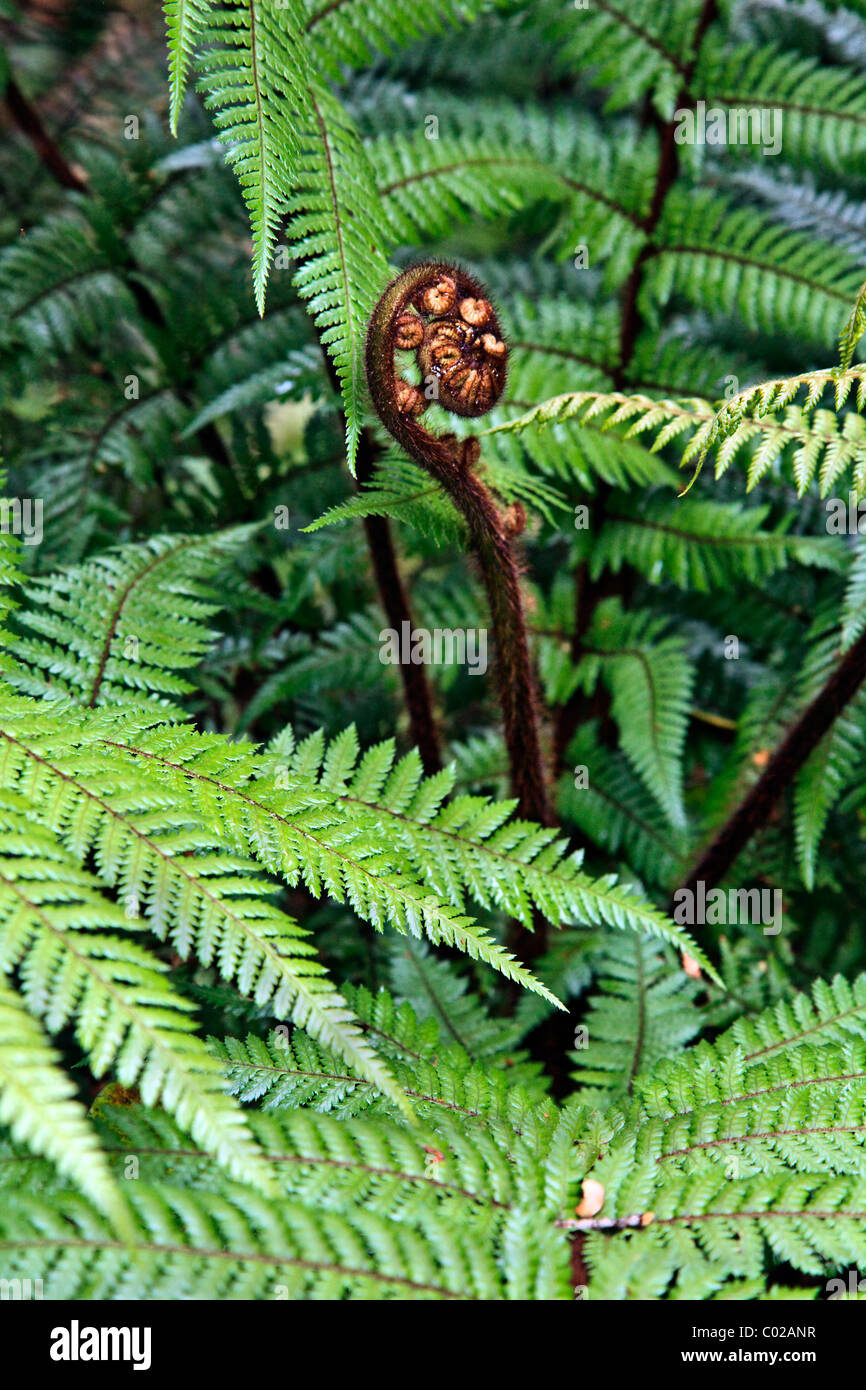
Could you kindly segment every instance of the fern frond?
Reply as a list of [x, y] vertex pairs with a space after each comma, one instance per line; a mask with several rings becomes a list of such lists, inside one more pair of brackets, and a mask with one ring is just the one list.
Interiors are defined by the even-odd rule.
[[[443, 1041], [456, 1043], [474, 1060], [496, 1057], [515, 1048], [518, 1032], [513, 1021], [490, 1018], [474, 994], [468, 993], [469, 979], [458, 974], [452, 964], [433, 955], [425, 944], [408, 937], [392, 944], [390, 964], [390, 981], [392, 993], [397, 1001], [408, 1000], [418, 1019], [434, 1018], [441, 1027]], [[514, 1055], [509, 1058], [509, 1070], [516, 1081]]]
[[99, 727], [71, 709], [58, 716], [33, 715], [28, 703], [9, 700], [2, 703], [4, 727], [0, 735], [0, 782], [27, 796], [34, 809], [64, 840], [80, 861], [93, 851], [103, 880], [116, 890], [134, 918], [146, 920], [160, 938], [169, 940], [184, 959], [194, 952], [201, 964], [215, 963], [224, 979], [235, 980], [243, 993], [281, 1013], [285, 1011], [340, 1053], [407, 1110], [407, 1103], [386, 1068], [367, 1045], [347, 1007], [321, 966], [306, 931], [269, 901], [276, 886], [255, 873], [254, 865], [227, 852], [212, 831], [197, 827], [184, 803], [175, 805], [157, 792], [152, 779], [131, 761], [119, 766], [104, 735], [125, 728], [131, 716], [125, 709]]
[[856, 264], [834, 246], [826, 245], [772, 222], [751, 207], [730, 211], [713, 197], [683, 194], [668, 198], [658, 230], [659, 245], [647, 282], [647, 291], [658, 304], [665, 304], [675, 292], [712, 315], [735, 314], [752, 333], [785, 333], [795, 324], [797, 338], [827, 348], [836, 346], [840, 313], [848, 311], [863, 276]]
[[[323, 0], [305, 0], [305, 33], [311, 36], [313, 48], [320, 62], [328, 66], [334, 76], [340, 75], [343, 65], [367, 67], [377, 54], [389, 54], [423, 35], [445, 33], [448, 29], [469, 25], [489, 8], [487, 0], [435, 0], [421, 9], [403, 0], [343, 0], [338, 6]], [[512, 0], [494, 0], [494, 8], [507, 8]]]
[[[647, 432], [655, 436], [648, 453], [653, 453], [685, 435], [681, 464], [696, 463], [692, 479], [684, 491], [692, 486], [711, 448], [716, 451], [716, 477], [722, 476], [742, 451], [748, 451], [747, 489], [753, 489], [783, 455], [790, 454], [790, 468], [801, 496], [817, 473], [822, 497], [827, 495], [849, 468], [852, 472], [851, 483], [858, 496], [866, 492], [866, 426], [863, 415], [850, 410], [839, 419], [832, 411], [814, 408], [826, 388], [836, 391], [837, 412], [843, 408], [854, 382], [858, 383], [857, 408], [859, 412], [866, 392], [866, 374], [857, 367], [843, 374], [834, 369], [750, 387], [715, 412], [707, 401], [697, 398], [672, 401], [614, 392], [585, 391], [569, 393], [542, 402], [515, 418], [489, 428], [490, 435], [513, 433], [575, 418], [582, 424], [593, 421], [602, 433], [619, 430], [626, 441]], [[780, 419], [768, 412], [792, 400], [800, 389], [807, 390], [804, 405], [788, 404]]]
[[587, 639], [587, 650], [574, 673], [574, 684], [591, 690], [600, 677], [608, 685], [612, 698], [612, 713], [619, 726], [622, 749], [675, 828], [686, 824], [682, 798], [682, 761], [694, 673], [681, 638], [663, 634], [667, 624], [644, 613], [625, 614], [617, 600], [604, 600], [597, 608]]
[[842, 331], [839, 344], [841, 372], [848, 372], [851, 368], [854, 355], [861, 338], [866, 330], [866, 283], [861, 287], [856, 299], [849, 318]]
[[605, 1155], [590, 1171], [605, 1189], [604, 1218], [624, 1224], [623, 1233], [601, 1236], [590, 1222], [565, 1221], [564, 1226], [588, 1229], [586, 1252], [593, 1272], [592, 1291], [599, 1297], [658, 1297], [672, 1288], [675, 1297], [709, 1297], [729, 1279], [763, 1280], [771, 1263], [786, 1262], [807, 1275], [862, 1260], [866, 1165], [863, 1160], [866, 1019], [864, 978], [850, 986], [840, 979], [815, 986], [812, 999], [800, 994], [751, 1020], [742, 1019], [713, 1045], [702, 1043], [685, 1057], [661, 1062], [635, 1081], [633, 1105]]
[[576, 120], [572, 107], [515, 106], [490, 97], [471, 108], [448, 93], [430, 92], [429, 107], [449, 135], [431, 140], [415, 131], [395, 137], [391, 127], [369, 147], [380, 196], [396, 244], [422, 242], [450, 234], [455, 224], [471, 216], [499, 216], [543, 202], [558, 210], [548, 241], [562, 257], [575, 255], [575, 243], [592, 246], [593, 264], [604, 263], [609, 282], [621, 282], [646, 238], [641, 221], [650, 199], [654, 160], [650, 142], [637, 140], [627, 127], [614, 148], [600, 139], [598, 125], [588, 120]]
[[[709, 425], [698, 431], [688, 445], [682, 462], [697, 458], [695, 477], [711, 448], [717, 451], [716, 476], [722, 476], [743, 444], [762, 433], [764, 437], [749, 464], [748, 481], [750, 488], [758, 482], [786, 443], [795, 443], [791, 468], [800, 496], [818, 471], [821, 494], [826, 496], [848, 467], [853, 467], [853, 486], [858, 495], [866, 488], [866, 450], [862, 410], [866, 395], [866, 369], [855, 367], [806, 373], [795, 377], [768, 381], [746, 389], [721, 407]], [[827, 409], [816, 409], [825, 392], [833, 392], [836, 415], [841, 411], [856, 385], [856, 412], [844, 414], [841, 431], [834, 415]], [[765, 418], [784, 408], [782, 421]], [[791, 404], [802, 390], [806, 394], [802, 404]]]
[[[776, 1175], [737, 1181], [720, 1174], [694, 1176], [677, 1175], [652, 1193], [652, 1224], [632, 1242], [591, 1234], [584, 1249], [592, 1274], [590, 1286], [597, 1298], [618, 1299], [672, 1297], [690, 1299], [712, 1298], [726, 1288], [728, 1278], [746, 1281], [747, 1296], [764, 1285], [768, 1274], [768, 1257], [826, 1281], [828, 1270], [862, 1265], [866, 1251], [863, 1230], [866, 1207], [866, 1187], [862, 1178], [842, 1178], [821, 1173]], [[625, 1213], [625, 1204], [610, 1202], [610, 1210]], [[638, 1227], [640, 1213], [629, 1212]]]
[[86, 707], [117, 703], [141, 704], [158, 695], [162, 706], [169, 708], [166, 697], [181, 695], [193, 688], [174, 672], [198, 664], [213, 635], [205, 622], [219, 607], [204, 582], [250, 541], [256, 527], [239, 527], [209, 536], [156, 536], [143, 543], [128, 545], [27, 585], [15, 635], [8, 639], [2, 666], [9, 683], [30, 695], [69, 698]]
[[124, 1230], [124, 1203], [86, 1114], [75, 1094], [75, 1086], [59, 1065], [57, 1056], [47, 1042], [38, 1023], [25, 1008], [18, 995], [0, 977], [0, 1122], [15, 1140], [27, 1145], [30, 1150], [47, 1158], [110, 1219], [116, 1230]]
[[[268, 274], [276, 241], [298, 171], [300, 159], [299, 125], [310, 119], [311, 112], [306, 83], [302, 38], [303, 8], [300, 0], [230, 0], [215, 10], [190, 12], [204, 25], [201, 35], [204, 51], [198, 65], [200, 89], [239, 181], [249, 213], [253, 240], [253, 288], [259, 312], [263, 313]], [[180, 64], [180, 33], [174, 47]]]
[[501, 216], [530, 201], [546, 197], [559, 202], [566, 192], [563, 182], [541, 162], [530, 145], [522, 149], [499, 145], [490, 134], [478, 140], [466, 136], [429, 141], [423, 135], [404, 138], [381, 136], [367, 147], [372, 168], [393, 244], [412, 244], [447, 234], [456, 223], [474, 215]]
[[422, 468], [398, 454], [388, 454], [375, 465], [372, 477], [356, 496], [332, 508], [305, 528], [305, 532], [314, 532], [325, 526], [374, 515], [385, 516], [410, 526], [441, 544], [458, 541], [465, 537], [465, 529], [460, 516], [444, 492]]
[[[783, 140], [784, 158], [790, 164], [814, 169], [816, 162], [837, 172], [862, 169], [866, 147], [866, 82], [847, 65], [821, 64], [813, 57], [771, 46], [727, 45], [711, 40], [704, 46], [695, 77], [696, 87], [707, 97], [707, 106], [780, 111], [783, 124], [778, 133]], [[731, 150], [739, 147], [732, 141]]]
[[219, 1066], [196, 1033], [189, 1004], [170, 987], [163, 966], [127, 936], [136, 924], [100, 893], [97, 881], [77, 864], [48, 830], [34, 823], [33, 808], [24, 798], [5, 798], [1, 813], [3, 860], [0, 878], [0, 960], [3, 970], [21, 972], [23, 998], [31, 1012], [42, 1017], [49, 1031], [56, 1032], [72, 1021], [93, 1073], [99, 1077], [112, 1068], [125, 1086], [138, 1086], [145, 1104], [160, 1102], [232, 1175], [268, 1188], [262, 1162], [239, 1109], [224, 1094]]
[[382, 248], [381, 220], [374, 179], [363, 147], [348, 114], [324, 87], [309, 88], [310, 115], [302, 146], [298, 176], [284, 207], [290, 217], [289, 232], [295, 256], [300, 263], [294, 281], [318, 329], [322, 343], [333, 360], [342, 389], [346, 429], [347, 462], [352, 473], [366, 394], [363, 357], [368, 318], [390, 272]]
[[[520, 457], [520, 449], [509, 448], [511, 434], [520, 434], [519, 445], [539, 467], [574, 481], [593, 492], [601, 481], [624, 490], [631, 485], [676, 485], [676, 474], [657, 455], [658, 449], [634, 442], [643, 429], [639, 418], [629, 430], [612, 435], [613, 428], [635, 416], [647, 418], [646, 428], [676, 421], [675, 434], [693, 429], [713, 414], [707, 402], [692, 402], [691, 407], [592, 389], [551, 398], [526, 409], [525, 400], [543, 394], [550, 382], [550, 370], [547, 363], [522, 363], [519, 358], [509, 380], [509, 390], [516, 395], [491, 414], [495, 422], [479, 433], [486, 440], [485, 448], [507, 461]], [[562, 429], [559, 422], [578, 417], [578, 428]]]
[[358, 1207], [336, 1212], [289, 1200], [262, 1201], [248, 1188], [226, 1189], [218, 1193], [192, 1192], [162, 1180], [156, 1187], [130, 1183], [130, 1202], [137, 1236], [125, 1248], [95, 1211], [73, 1194], [65, 1194], [63, 1213], [49, 1200], [25, 1197], [5, 1210], [0, 1221], [0, 1245], [10, 1272], [39, 1269], [47, 1298], [148, 1299], [282, 1299], [401, 1298], [486, 1299], [504, 1296], [491, 1243], [418, 1215], [411, 1226]]
[[170, 81], [170, 125], [172, 134], [177, 134], [177, 126], [195, 46], [202, 33], [212, 6], [212, 0], [165, 0], [164, 7], [166, 23]]
[[629, 497], [616, 500], [606, 513], [605, 525], [595, 540], [590, 558], [590, 572], [595, 580], [607, 566], [616, 573], [626, 562], [637, 569], [652, 583], [670, 581], [681, 588], [706, 592], [713, 588], [723, 589], [744, 581], [756, 585], [793, 563], [833, 567], [840, 563], [839, 548], [831, 537], [814, 538], [788, 535], [785, 528], [770, 530], [763, 527], [771, 508], [693, 499], [677, 500], [649, 495], [638, 502]]
[[61, 212], [47, 219], [20, 242], [5, 248], [0, 259], [0, 340], [6, 349], [13, 350], [21, 343], [36, 353], [50, 347], [56, 352], [69, 353], [80, 343], [98, 338], [113, 315], [135, 316], [132, 299], [89, 223], [78, 212]]
[[595, 960], [598, 987], [580, 1030], [580, 1048], [569, 1055], [578, 1068], [572, 1073], [579, 1086], [591, 1088], [590, 1103], [611, 1102], [630, 1093], [638, 1074], [648, 1070], [661, 1059], [674, 1057], [700, 1031], [701, 1015], [693, 1000], [697, 989], [667, 948], [656, 942], [632, 938], [610, 939]]
[[842, 647], [845, 651], [856, 641], [866, 626], [866, 548], [858, 542], [847, 577], [845, 594], [842, 609]]
[[[432, 1014], [420, 1021], [408, 1002], [399, 1003], [383, 989], [374, 995], [362, 988], [346, 990], [358, 1019], [411, 1098], [415, 1112], [426, 1124], [439, 1124], [443, 1116], [458, 1121], [463, 1129], [506, 1142], [516, 1129], [533, 1135], [549, 1131], [550, 1104], [542, 1083], [530, 1076], [529, 1068], [509, 1065], [511, 1054], [503, 1051], [476, 1062]], [[259, 1102], [262, 1111], [288, 1111], [303, 1108], [346, 1117], [362, 1113], [396, 1115], [395, 1103], [354, 1071], [348, 1071], [339, 1055], [313, 1042], [307, 1032], [296, 1028], [289, 1037], [283, 1029], [265, 1039], [255, 1036], [209, 1040], [212, 1052], [222, 1062], [230, 1092], [244, 1102]]]
[[581, 836], [611, 855], [620, 857], [647, 881], [663, 886], [675, 881], [688, 852], [686, 837], [676, 832], [626, 758], [622, 754], [606, 748], [599, 740], [594, 722], [586, 722], [569, 746], [568, 759], [573, 768], [560, 781], [557, 803], [565, 820], [575, 826]]
[[[221, 813], [220, 830], [242, 852], [251, 853], [291, 884], [302, 879], [309, 891], [349, 900], [354, 910], [378, 927], [388, 923], [400, 931], [454, 944], [556, 1004], [555, 998], [461, 910], [466, 896], [530, 925], [533, 906], [555, 925], [597, 923], [658, 935], [707, 963], [699, 949], [662, 914], [607, 876], [595, 880], [580, 870], [581, 855], [565, 856], [565, 844], [554, 831], [511, 818], [513, 803], [492, 803], [485, 797], [458, 797], [442, 805], [453, 781], [453, 768], [424, 780], [417, 751], [395, 763], [391, 740], [367, 751], [357, 768], [358, 746], [354, 729], [345, 730], [328, 748], [320, 733], [296, 747], [290, 732], [270, 749], [270, 758], [262, 763], [241, 745], [234, 745], [232, 761], [215, 773], [212, 741], [177, 727], [137, 737], [134, 743], [112, 738], [111, 745], [124, 761], [141, 759], [184, 800]], [[678, 721], [662, 741], [667, 749], [677, 737]]]
[[831, 729], [798, 772], [794, 787], [794, 829], [797, 854], [804, 883], [809, 890], [814, 889], [819, 848], [830, 810], [838, 801], [847, 786], [859, 779], [866, 721], [866, 698], [861, 690], [849, 707], [838, 715]]
[[627, 6], [605, 2], [602, 6], [582, 12], [578, 23], [557, 4], [545, 4], [541, 17], [542, 31], [553, 43], [558, 68], [570, 74], [578, 73], [595, 86], [606, 87], [608, 108], [617, 111], [633, 106], [648, 94], [660, 112], [668, 110], [681, 86], [681, 76], [699, 14], [697, 0], [639, 0]]

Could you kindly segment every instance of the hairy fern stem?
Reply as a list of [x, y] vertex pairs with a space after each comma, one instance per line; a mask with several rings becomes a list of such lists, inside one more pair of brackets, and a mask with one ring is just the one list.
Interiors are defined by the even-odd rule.
[[539, 704], [530, 651], [514, 536], [521, 522], [498, 508], [491, 494], [474, 468], [480, 452], [477, 440], [433, 435], [417, 422], [428, 402], [419, 389], [398, 376], [394, 352], [415, 350], [440, 403], [455, 414], [475, 417], [492, 407], [501, 392], [505, 377], [505, 351], [496, 317], [483, 288], [463, 271], [442, 263], [421, 263], [408, 269], [387, 287], [371, 315], [366, 348], [367, 378], [376, 412], [391, 435], [445, 490], [466, 522], [487, 595], [497, 655], [497, 686], [514, 792], [523, 816], [549, 826], [552, 821], [539, 735]]

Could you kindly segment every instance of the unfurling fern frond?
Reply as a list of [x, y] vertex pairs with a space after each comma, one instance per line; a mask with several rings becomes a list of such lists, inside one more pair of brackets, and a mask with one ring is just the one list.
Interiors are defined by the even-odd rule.
[[822, 1297], [829, 1276], [866, 1263], [866, 950], [853, 906], [863, 898], [866, 742], [866, 344], [866, 0], [425, 0], [164, 0], [167, 40], [143, 17], [13, 15], [6, 0], [0, 72], [11, 122], [0, 159], [0, 397], [9, 490], [0, 505], [0, 1292], [20, 1277], [59, 1299], [726, 1300]]

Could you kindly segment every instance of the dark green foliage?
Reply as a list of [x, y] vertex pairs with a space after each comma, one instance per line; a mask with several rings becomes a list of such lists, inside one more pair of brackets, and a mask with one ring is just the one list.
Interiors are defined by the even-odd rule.
[[[862, 6], [631, 0], [630, 5], [382, 0], [167, 0], [167, 25], [73, 4], [61, 25], [3, 15], [1, 76], [10, 113], [27, 108], [0, 154], [0, 373], [5, 501], [0, 530], [0, 1226], [4, 1278], [41, 1276], [47, 1298], [546, 1299], [616, 1299], [822, 1297], [829, 1276], [866, 1262], [866, 949], [862, 940], [866, 569], [856, 504], [866, 495], [864, 222], [866, 17]], [[477, 473], [512, 528], [551, 815], [522, 813], [494, 670], [431, 662], [411, 670], [379, 659], [388, 627], [492, 631], [488, 575], [459, 502], [381, 427], [364, 380], [368, 320], [385, 286], [412, 261], [455, 263], [489, 289], [508, 349], [507, 387], [487, 417], [457, 420], [432, 404], [423, 428], [480, 439]], [[783, 113], [779, 153], [762, 153], [762, 139], [680, 143], [674, 133], [697, 106]], [[676, 890], [703, 877], [719, 890], [779, 894], [781, 931], [757, 919], [678, 920]], [[26, 534], [22, 499], [40, 500], [40, 536]], [[583, 1206], [587, 1179], [604, 1188], [600, 1212]], [[819, 736], [788, 744], [824, 710]]]

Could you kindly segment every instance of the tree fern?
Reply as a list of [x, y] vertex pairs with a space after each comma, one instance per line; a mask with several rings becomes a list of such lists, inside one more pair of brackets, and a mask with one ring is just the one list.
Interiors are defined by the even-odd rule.
[[[575, 1300], [659, 1302], [821, 1299], [863, 1264], [866, 956], [856, 912], [863, 892], [864, 571], [859, 508], [864, 482], [864, 3], [603, 0], [591, 5], [328, 0], [168, 0], [161, 15], [4, 13], [0, 239], [0, 402], [7, 473], [0, 511], [0, 1295], [39, 1278], [51, 1299]], [[383, 661], [389, 634], [455, 638], [412, 648], [424, 660]], [[691, 892], [698, 920], [687, 935], [674, 915]]]

